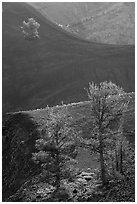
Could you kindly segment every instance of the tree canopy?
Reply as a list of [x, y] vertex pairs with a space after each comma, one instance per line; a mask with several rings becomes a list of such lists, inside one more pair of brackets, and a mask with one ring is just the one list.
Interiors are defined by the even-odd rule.
[[36, 147], [38, 151], [39, 152], [33, 153], [33, 160], [36, 162], [41, 163], [46, 180], [46, 181], [50, 183], [58, 189], [60, 187], [60, 183], [63, 178], [69, 179], [71, 176], [71, 172], [73, 175], [73, 168], [72, 163], [75, 162], [75, 158], [77, 154], [76, 143], [76, 137], [75, 133], [73, 129], [69, 127], [69, 122], [70, 118], [67, 117], [66, 110], [64, 112], [64, 110], [59, 113], [53, 113], [53, 111], [49, 111], [48, 119], [45, 130], [42, 131], [42, 135], [40, 139], [36, 140]]
[[40, 26], [40, 24], [33, 19], [35, 18], [28, 18], [28, 21], [27, 22], [23, 21], [23, 26], [21, 27], [22, 31], [23, 34], [25, 39], [29, 39], [31, 40], [35, 39], [40, 38], [38, 31], [38, 30]]
[[[125, 94], [124, 90], [118, 86], [111, 82], [102, 82], [98, 85], [97, 85], [92, 82], [93, 83], [89, 83], [89, 87], [87, 91], [91, 104], [91, 112], [93, 119], [93, 129], [91, 133], [91, 138], [86, 142], [90, 145], [91, 151], [99, 153], [100, 158], [101, 174], [101, 179], [103, 184], [105, 184], [107, 179], [106, 180], [107, 170], [106, 165], [108, 165], [108, 159], [112, 158], [112, 154], [114, 158], [114, 152], [116, 152], [117, 145], [119, 144], [119, 148], [118, 152], [123, 150], [120, 150], [122, 143], [122, 133], [123, 119], [124, 113], [127, 108], [128, 104], [128, 100], [123, 102], [121, 99], [122, 95]], [[113, 157], [113, 161], [114, 163], [114, 159]], [[112, 127], [115, 126], [115, 128]]]

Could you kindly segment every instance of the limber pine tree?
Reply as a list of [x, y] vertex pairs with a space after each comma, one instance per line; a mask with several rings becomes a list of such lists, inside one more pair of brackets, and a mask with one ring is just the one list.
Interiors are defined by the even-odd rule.
[[42, 131], [43, 133], [40, 139], [36, 140], [36, 146], [37, 152], [33, 154], [33, 160], [36, 162], [41, 164], [46, 180], [46, 182], [48, 182], [55, 187], [56, 191], [58, 191], [61, 185], [61, 180], [64, 179], [70, 179], [73, 174], [73, 162], [75, 162], [75, 158], [77, 154], [76, 141], [76, 136], [75, 131], [71, 128], [69, 127], [71, 119], [67, 114], [66, 109], [65, 107], [64, 111], [62, 107], [62, 110], [61, 110], [55, 114], [50, 108], [49, 111], [49, 117], [46, 125], [45, 130]]
[[24, 38], [27, 39], [32, 40], [37, 38], [41, 38], [39, 36], [38, 30], [40, 26], [41, 25], [32, 18], [28, 18], [28, 22], [23, 21], [23, 26], [21, 27], [22, 31], [23, 35], [24, 33]]
[[[129, 176], [128, 173], [131, 172], [134, 174], [134, 149], [133, 147], [124, 135], [123, 128], [125, 113], [124, 111], [122, 115], [121, 119], [120, 117], [120, 122], [118, 130], [114, 136], [116, 137], [113, 137], [114, 147], [112, 150], [111, 155], [111, 160], [113, 168], [113, 172], [114, 178], [120, 178], [124, 179], [128, 177]], [[127, 106], [127, 104], [126, 103], [125, 110]], [[115, 162], [115, 167], [114, 165]]]
[[127, 106], [127, 102], [122, 102], [120, 99], [121, 95], [125, 93], [123, 89], [111, 82], [102, 82], [98, 85], [97, 85], [92, 82], [93, 83], [89, 83], [89, 87], [87, 91], [91, 104], [91, 110], [93, 118], [93, 129], [91, 133], [91, 137], [87, 142], [87, 144], [89, 144], [92, 151], [99, 153], [100, 166], [101, 172], [101, 180], [103, 185], [105, 185], [107, 181], [106, 174], [106, 166], [105, 156], [107, 155], [107, 151], [109, 151], [109, 147], [114, 146], [115, 149], [115, 144], [113, 145], [114, 140], [112, 139], [115, 138], [116, 130], [114, 132], [111, 127], [111, 126], [114, 121], [120, 122], [120, 118], [121, 118], [124, 111]]

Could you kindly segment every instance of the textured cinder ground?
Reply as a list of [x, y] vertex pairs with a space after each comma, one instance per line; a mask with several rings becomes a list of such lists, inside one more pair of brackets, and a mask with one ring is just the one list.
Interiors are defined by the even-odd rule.
[[[107, 80], [115, 83], [123, 87], [125, 91], [134, 91], [134, 76], [135, 69], [134, 50], [134, 46], [130, 45], [122, 46], [92, 43], [84, 40], [64, 30], [51, 22], [28, 4], [22, 2], [18, 3], [13, 2], [11, 3], [3, 3], [3, 16], [2, 20], [3, 38], [2, 50], [3, 64], [3, 112], [39, 108], [44, 108], [47, 104], [52, 105], [61, 104], [61, 100], [67, 103], [84, 100], [87, 100], [87, 96], [84, 88], [87, 88], [89, 81], [94, 81], [95, 83]], [[28, 17], [32, 17], [40, 23], [39, 36], [40, 34], [40, 40], [29, 41], [24, 39], [20, 28], [23, 20], [27, 20]]]

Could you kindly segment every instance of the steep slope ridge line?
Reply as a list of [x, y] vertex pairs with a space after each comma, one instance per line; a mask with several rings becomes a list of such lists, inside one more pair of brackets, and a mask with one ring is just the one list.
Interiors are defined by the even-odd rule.
[[[3, 59], [3, 112], [39, 108], [43, 108], [47, 105], [55, 105], [62, 102], [67, 103], [85, 100], [87, 99], [84, 89], [88, 84], [89, 81], [93, 81], [97, 83], [106, 80], [111, 81], [123, 87], [127, 91], [134, 91], [134, 46], [116, 46], [92, 43], [81, 40], [62, 30], [55, 25], [30, 6], [28, 4], [15, 2], [11, 3], [3, 3], [3, 51], [2, 49]], [[32, 17], [41, 24], [39, 31], [40, 40], [28, 41], [23, 38], [20, 28], [22, 21], [27, 19], [28, 17]]]
[[88, 39], [88, 40], [96, 42], [100, 42], [112, 44], [134, 44], [135, 38], [135, 6], [134, 2], [51, 2], [53, 3], [47, 2], [29, 2], [29, 4], [33, 6], [38, 11], [49, 19], [54, 22], [60, 26], [64, 29], [72, 33], [74, 33], [78, 36], [80, 36], [84, 39]]

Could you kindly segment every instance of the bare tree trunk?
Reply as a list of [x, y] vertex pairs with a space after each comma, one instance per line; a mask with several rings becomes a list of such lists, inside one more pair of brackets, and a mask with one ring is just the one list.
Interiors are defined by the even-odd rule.
[[119, 133], [120, 142], [119, 147], [119, 171], [122, 175], [123, 173], [123, 149], [122, 145], [123, 137], [123, 131], [124, 117], [124, 112], [120, 120], [120, 126], [118, 131]]
[[105, 169], [105, 165], [103, 151], [103, 142], [101, 137], [102, 137], [100, 134], [99, 138], [100, 136], [99, 140], [100, 144], [100, 148], [99, 152], [100, 154], [100, 158], [101, 172], [101, 176], [102, 184], [105, 185], [106, 183], [106, 178]]
[[58, 191], [60, 187], [60, 177], [58, 173], [56, 175], [56, 191]]
[[116, 171], [119, 171], [119, 166], [118, 157], [117, 150], [115, 150], [115, 157], [116, 167]]
[[122, 143], [121, 141], [120, 148], [120, 173], [123, 174], [123, 154]]
[[56, 191], [58, 191], [60, 187], [60, 173], [59, 160], [59, 155], [57, 152], [56, 157], [56, 171], [57, 169], [56, 175], [56, 179], [55, 183], [56, 187]]
[[[59, 155], [59, 151], [60, 150], [56, 149], [56, 179], [55, 183], [56, 187], [56, 191], [58, 191], [60, 187], [60, 178], [61, 180], [60, 175], [60, 165], [59, 167], [60, 163]], [[55, 135], [56, 145], [58, 149], [59, 140], [58, 133], [58, 127], [57, 125], [56, 129], [57, 127]]]

